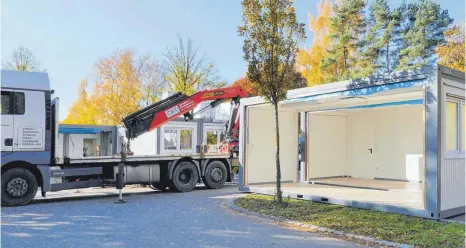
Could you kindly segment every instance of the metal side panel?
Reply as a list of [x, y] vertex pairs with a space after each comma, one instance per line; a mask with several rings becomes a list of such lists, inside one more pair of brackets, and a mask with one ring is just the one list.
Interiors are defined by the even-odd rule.
[[68, 189], [84, 188], [93, 187], [98, 187], [103, 186], [103, 181], [101, 180], [91, 180], [87, 181], [69, 182], [64, 183], [52, 184], [51, 187], [51, 191], [58, 191]]
[[[160, 181], [160, 166], [157, 164], [142, 164], [144, 165], [132, 166], [125, 166], [124, 171], [124, 180], [126, 184], [143, 183], [152, 183]], [[117, 178], [118, 166], [114, 166], [114, 178]]]
[[56, 177], [75, 176], [95, 175], [99, 175], [102, 174], [102, 167], [93, 167], [89, 168], [76, 168], [70, 169], [52, 170], [51, 173], [51, 177]]

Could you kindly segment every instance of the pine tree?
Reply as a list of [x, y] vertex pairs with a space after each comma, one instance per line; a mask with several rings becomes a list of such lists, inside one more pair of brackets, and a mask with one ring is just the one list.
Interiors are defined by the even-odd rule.
[[400, 58], [400, 54], [401, 50], [405, 48], [406, 46], [404, 42], [403, 35], [413, 26], [414, 22], [414, 17], [417, 6], [417, 4], [411, 4], [407, 5], [406, 0], [403, 0], [399, 7], [395, 9], [393, 14], [397, 20], [396, 24], [392, 32], [392, 43], [393, 45], [389, 55], [390, 57], [390, 66], [391, 64], [390, 72], [395, 70], [399, 66]]
[[322, 66], [324, 70], [330, 67], [335, 67], [335, 74], [327, 74], [324, 80], [325, 82], [340, 80], [345, 80], [350, 78], [351, 72], [356, 66], [357, 51], [360, 45], [359, 40], [362, 28], [364, 27], [364, 16], [365, 0], [342, 0], [340, 4], [334, 5], [334, 15], [331, 19], [331, 32], [330, 36], [332, 43], [332, 45], [327, 55], [323, 60]]
[[387, 0], [376, 0], [370, 7], [370, 11], [368, 23], [370, 30], [365, 40], [367, 45], [362, 57], [362, 61], [366, 61], [365, 72], [368, 75], [377, 72], [389, 72], [392, 70], [391, 63], [391, 47], [395, 44], [395, 40], [399, 32], [397, 28], [400, 24], [401, 13], [397, 8], [393, 12], [388, 5]]
[[404, 70], [418, 68], [433, 63], [438, 59], [435, 55], [435, 49], [438, 45], [445, 44], [444, 32], [453, 21], [453, 19], [449, 17], [448, 11], [441, 9], [439, 4], [435, 3], [431, 0], [419, 0], [421, 1], [408, 5], [407, 13], [408, 23], [406, 27], [406, 32], [403, 36], [403, 45], [400, 51], [399, 65], [395, 70]]

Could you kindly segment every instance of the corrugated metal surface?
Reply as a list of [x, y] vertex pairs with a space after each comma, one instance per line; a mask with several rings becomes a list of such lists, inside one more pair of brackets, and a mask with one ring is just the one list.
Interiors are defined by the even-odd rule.
[[446, 210], [454, 208], [461, 207], [465, 205], [465, 158], [444, 158], [441, 170], [441, 211]]

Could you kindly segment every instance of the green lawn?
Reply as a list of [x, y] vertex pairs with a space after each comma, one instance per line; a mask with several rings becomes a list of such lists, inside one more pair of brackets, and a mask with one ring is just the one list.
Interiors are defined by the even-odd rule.
[[465, 224], [439, 222], [413, 217], [376, 211], [366, 210], [347, 207], [329, 204], [317, 203], [305, 200], [285, 199], [285, 206], [280, 206], [275, 203], [272, 196], [252, 195], [247, 196], [236, 199], [235, 204], [246, 209], [268, 215], [281, 217], [309, 224], [332, 229], [394, 242], [410, 244], [419, 247], [465, 247]]

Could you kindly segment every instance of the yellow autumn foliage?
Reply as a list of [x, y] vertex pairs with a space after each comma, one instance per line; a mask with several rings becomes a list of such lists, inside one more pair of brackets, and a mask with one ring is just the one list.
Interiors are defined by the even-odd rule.
[[[322, 60], [330, 47], [330, 40], [329, 35], [330, 31], [330, 18], [332, 14], [332, 6], [330, 0], [322, 0], [317, 3], [318, 13], [317, 17], [309, 13], [309, 28], [312, 33], [313, 31], [313, 43], [309, 49], [300, 49], [297, 58], [298, 69], [306, 79], [309, 86], [317, 85], [325, 83], [324, 78], [326, 72], [323, 71], [321, 67]], [[332, 70], [332, 67], [326, 70]]]
[[439, 45], [436, 52], [439, 58], [439, 63], [457, 70], [466, 71], [465, 51], [466, 47], [465, 40], [465, 34], [464, 29], [456, 25], [444, 32], [447, 43], [444, 45]]
[[[124, 117], [138, 110], [141, 105], [147, 105], [158, 99], [157, 94], [164, 90], [153, 88], [162, 87], [153, 77], [147, 75], [151, 71], [143, 70], [151, 67], [144, 64], [146, 60], [137, 61], [133, 51], [127, 50], [125, 51], [118, 51], [111, 56], [100, 60], [95, 66], [95, 80], [92, 94], [88, 95], [86, 91], [87, 81], [83, 80], [79, 86], [78, 91], [78, 98], [69, 109], [69, 113], [63, 123], [72, 124], [116, 125], [120, 124]], [[148, 90], [153, 93], [153, 95], [148, 95]], [[143, 83], [144, 79], [149, 80]]]
[[60, 123], [68, 124], [97, 124], [96, 115], [96, 109], [87, 93], [86, 89], [88, 85], [87, 80], [82, 80], [78, 87], [78, 96], [69, 109], [67, 117]]

